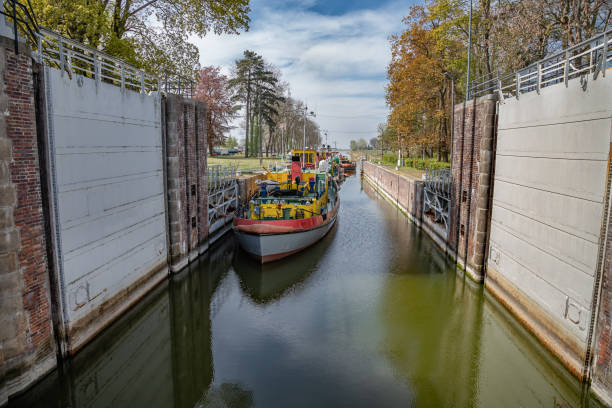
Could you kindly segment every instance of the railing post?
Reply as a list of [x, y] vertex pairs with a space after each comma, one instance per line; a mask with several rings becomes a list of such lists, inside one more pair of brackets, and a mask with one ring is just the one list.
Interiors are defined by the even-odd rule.
[[517, 99], [519, 98], [520, 90], [520, 74], [518, 71], [516, 74], [515, 85], [516, 89], [515, 91], [516, 95], [515, 95]]
[[566, 88], [568, 87], [569, 73], [569, 67], [570, 69], [569, 60], [569, 51], [565, 51], [565, 55], [564, 74], [564, 81]]
[[43, 59], [42, 42], [42, 36], [40, 33], [36, 33], [37, 37], [38, 56], [38, 61], [41, 65], [43, 63]]
[[541, 84], [541, 62], [538, 62], [537, 65], [537, 87], [536, 89], [538, 94], [540, 94]]
[[96, 86], [99, 87], [101, 83], [101, 69], [100, 62], [98, 54], [94, 54], [94, 68], [95, 76]]
[[64, 57], [63, 44], [61, 37], [56, 40], [58, 41], [59, 49], [60, 68], [61, 72], [61, 76], [63, 77], [65, 69]]
[[124, 92], [125, 90], [125, 72], [124, 65], [125, 64], [121, 63], [121, 91]]
[[141, 94], [144, 94], [145, 92], [145, 74], [144, 70], [141, 70]]
[[603, 39], [604, 43], [603, 44], [603, 49], [602, 68], [601, 66], [602, 72], [602, 77], [604, 77], [605, 78], [607, 66], [607, 62], [608, 44], [608, 39], [607, 32], [604, 32]]
[[160, 95], [162, 91], [161, 84], [161, 80], [158, 76], [156, 79], [157, 79], [157, 89], [158, 95]]
[[13, 15], [12, 16], [13, 20], [14, 40], [14, 47], [15, 53], [17, 56], [19, 52], [18, 45], [19, 35], [17, 23], [16, 2], [17, 1], [12, 1], [12, 11]]

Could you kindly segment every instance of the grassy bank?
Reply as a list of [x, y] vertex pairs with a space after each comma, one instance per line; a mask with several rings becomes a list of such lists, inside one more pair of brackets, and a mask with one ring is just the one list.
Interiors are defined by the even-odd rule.
[[[243, 171], [246, 170], [261, 169], [260, 163], [258, 158], [246, 158], [242, 156], [209, 156], [207, 159], [207, 165], [237, 166], [239, 170]], [[262, 162], [263, 166], [269, 169], [282, 162], [281, 159], [264, 158]]]
[[397, 153], [384, 153], [381, 158], [380, 152], [376, 153], [375, 151], [366, 151], [362, 152], [354, 152], [356, 156], [365, 156], [369, 160], [374, 163], [380, 164], [398, 173], [419, 179], [421, 178], [426, 169], [433, 169], [450, 168], [450, 163], [433, 159], [426, 159], [411, 157], [402, 158], [402, 164], [397, 171], [395, 169], [397, 165]]

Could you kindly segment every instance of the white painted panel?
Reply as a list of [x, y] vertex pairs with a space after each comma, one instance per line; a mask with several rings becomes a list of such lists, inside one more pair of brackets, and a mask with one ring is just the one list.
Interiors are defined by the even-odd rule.
[[544, 157], [591, 160], [607, 160], [607, 154], [609, 142], [609, 118], [599, 119], [598, 120], [551, 124], [547, 126], [539, 126], [523, 127], [499, 130], [497, 140], [497, 154], [507, 156], [530, 157]]
[[158, 96], [145, 95], [132, 91], [122, 92], [120, 87], [104, 83], [96, 84], [92, 79], [63, 76], [57, 70], [49, 69], [50, 102], [51, 126], [55, 155], [55, 192], [57, 193], [62, 265], [69, 321], [74, 322], [138, 281], [167, 259], [164, 202], [162, 145], [160, 100]]
[[532, 246], [536, 246], [541, 250], [581, 271], [587, 275], [593, 276], [596, 264], [597, 248], [597, 242], [591, 242], [558, 228], [554, 228], [538, 219], [525, 216], [511, 207], [506, 208], [503, 203], [495, 202], [496, 210], [492, 222], [509, 233], [514, 235]]
[[496, 179], [518, 184], [522, 186], [579, 198], [591, 201], [602, 202], [605, 182], [600, 176], [605, 173], [607, 165], [606, 161], [600, 160], [568, 160], [561, 158], [542, 158], [511, 156], [498, 155], [496, 159], [496, 169], [495, 175]]
[[[580, 330], [580, 324], [574, 324], [564, 318], [568, 295], [564, 292], [553, 286], [535, 273], [531, 271], [508, 254], [499, 249], [506, 247], [505, 243], [501, 244], [491, 241], [491, 250], [499, 250], [500, 255], [498, 264], [493, 266], [498, 270], [503, 271], [504, 278], [517, 287], [528, 297], [538, 304], [554, 319], [563, 327], [578, 338], [584, 341], [586, 338], [586, 330]], [[581, 314], [580, 318], [584, 327], [588, 324], [589, 311], [581, 308]]]
[[556, 228], [579, 237], [595, 244], [598, 240], [601, 217], [601, 204], [566, 195], [555, 194], [545, 191], [505, 182], [495, 177], [493, 217], [496, 213], [495, 205], [499, 204], [521, 214], [535, 219], [548, 225], [552, 228]]
[[600, 78], [596, 81], [589, 80], [585, 91], [578, 80], [571, 80], [567, 88], [562, 84], [544, 88], [539, 95], [535, 92], [506, 100], [499, 107], [498, 136], [491, 229], [491, 250], [488, 262], [491, 267], [539, 305], [563, 328], [585, 340], [587, 323], [589, 319], [602, 216], [602, 208], [612, 130], [612, 77]]
[[[540, 278], [577, 301], [585, 308], [589, 308], [593, 283], [593, 277], [581, 271], [544, 250], [519, 236], [513, 234], [513, 231], [507, 229], [495, 222], [491, 223], [491, 233], [495, 235], [494, 247], [503, 248], [503, 252], [510, 255], [517, 262], [533, 273], [537, 273]], [[546, 293], [541, 293], [542, 297], [546, 297]]]

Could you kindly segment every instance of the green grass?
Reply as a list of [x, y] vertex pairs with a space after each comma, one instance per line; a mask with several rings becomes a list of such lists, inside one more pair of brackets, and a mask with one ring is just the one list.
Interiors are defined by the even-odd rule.
[[402, 165], [398, 170], [394, 170], [397, 164], [397, 153], [384, 153], [382, 159], [380, 153], [374, 155], [373, 151], [369, 151], [367, 156], [372, 163], [379, 163], [397, 173], [418, 179], [421, 179], [426, 169], [432, 169], [449, 168], [451, 163], [435, 160], [437, 159], [427, 159], [408, 157], [402, 159]]
[[[215, 157], [207, 156], [207, 165], [238, 166], [238, 169], [243, 171], [246, 170], [260, 169], [261, 167], [258, 158], [245, 158], [242, 156], [213, 156]], [[274, 158], [263, 158], [262, 163], [263, 166], [269, 169], [275, 166], [276, 164], [280, 165], [283, 161], [282, 159]]]

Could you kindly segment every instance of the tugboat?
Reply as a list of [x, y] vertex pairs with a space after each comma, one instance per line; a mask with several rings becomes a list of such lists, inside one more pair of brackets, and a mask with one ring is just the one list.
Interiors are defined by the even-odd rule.
[[341, 156], [340, 161], [340, 166], [344, 169], [345, 173], [349, 173], [351, 174], [355, 173], [356, 165], [355, 161], [352, 161], [347, 158]]
[[338, 183], [331, 177], [325, 164], [319, 166], [318, 170], [302, 170], [300, 163], [300, 156], [293, 156], [290, 171], [268, 172], [266, 179], [259, 182], [259, 190], [256, 194], [234, 219], [233, 229], [242, 248], [263, 264], [283, 258], [303, 250], [318, 241], [326, 235], [335, 223], [339, 206]]

